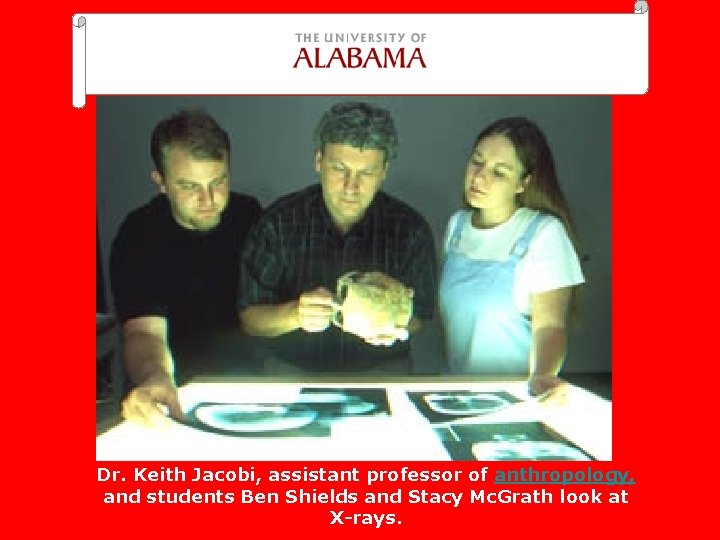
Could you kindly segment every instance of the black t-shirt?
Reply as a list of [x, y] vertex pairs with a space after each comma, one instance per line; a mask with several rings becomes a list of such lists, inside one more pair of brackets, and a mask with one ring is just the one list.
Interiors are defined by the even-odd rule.
[[240, 253], [249, 229], [263, 212], [256, 198], [231, 192], [227, 207], [217, 227], [210, 231], [196, 231], [183, 228], [174, 220], [166, 195], [158, 195], [147, 204], [131, 212], [121, 225], [112, 245], [110, 264], [110, 277], [116, 312], [122, 322], [135, 317], [152, 315], [165, 317], [168, 322], [169, 342], [176, 361], [176, 369], [187, 367], [178, 356], [178, 350], [213, 334], [235, 334], [239, 329], [237, 302]]

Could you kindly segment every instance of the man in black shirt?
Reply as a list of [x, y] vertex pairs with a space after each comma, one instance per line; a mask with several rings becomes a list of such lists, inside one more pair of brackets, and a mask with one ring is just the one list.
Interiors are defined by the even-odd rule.
[[[421, 327], [421, 320], [432, 318], [436, 292], [436, 260], [432, 233], [427, 221], [408, 205], [380, 191], [391, 159], [396, 156], [397, 134], [389, 111], [363, 103], [340, 103], [332, 107], [319, 122], [315, 135], [315, 168], [321, 183], [281, 198], [270, 207], [250, 234], [243, 253], [239, 304], [243, 328], [251, 335], [276, 338], [265, 342], [269, 361], [281, 372], [305, 371], [406, 373], [410, 372], [409, 345], [403, 338]], [[407, 327], [389, 333], [386, 328], [358, 337], [330, 323], [338, 300], [333, 296], [339, 276], [351, 271], [382, 272], [413, 290], [414, 315]]]
[[261, 207], [255, 198], [230, 192], [229, 158], [230, 146], [228, 135], [209, 115], [199, 111], [183, 111], [159, 123], [152, 133], [151, 152], [155, 167], [150, 176], [161, 192], [147, 204], [131, 212], [123, 222], [112, 245], [110, 271], [116, 311], [122, 323], [124, 363], [133, 387], [123, 402], [122, 413], [126, 418], [148, 423], [163, 422], [162, 405], [166, 406], [174, 417], [182, 417], [175, 383], [196, 372], [212, 369], [213, 344], [240, 332], [236, 299], [239, 276], [239, 257], [247, 232], [260, 215]]

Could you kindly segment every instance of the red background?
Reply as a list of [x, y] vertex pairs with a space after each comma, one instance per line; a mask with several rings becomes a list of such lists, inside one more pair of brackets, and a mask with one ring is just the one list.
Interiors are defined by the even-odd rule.
[[71, 106], [71, 20], [74, 13], [113, 12], [343, 12], [630, 12], [632, 0], [556, 1], [448, 1], [428, 9], [414, 2], [366, 2], [361, 6], [316, 1], [299, 9], [279, 1], [269, 9], [226, 1], [57, 1], [33, 12], [7, 9], [3, 33], [5, 82], [3, 181], [4, 209], [3, 306], [5, 445], [2, 488], [7, 525], [21, 527], [24, 537], [54, 536], [63, 531], [82, 531], [106, 539], [133, 536], [190, 538], [216, 534], [243, 536], [251, 534], [315, 536], [376, 534], [397, 537], [428, 537], [432, 533], [517, 536], [547, 534], [588, 538], [625, 537], [641, 531], [650, 536], [694, 536], [691, 530], [701, 527], [712, 492], [715, 421], [702, 423], [692, 419], [707, 411], [701, 397], [716, 371], [711, 310], [715, 303], [712, 263], [715, 245], [701, 233], [713, 226], [714, 180], [713, 117], [715, 89], [708, 87], [714, 60], [704, 58], [716, 31], [703, 27], [712, 17], [707, 6], [668, 7], [669, 2], [650, 1], [650, 86], [648, 95], [613, 97], [613, 462], [597, 468], [629, 469], [637, 484], [629, 488], [629, 504], [592, 506], [486, 505], [456, 512], [418, 506], [392, 510], [403, 514], [403, 525], [376, 530], [369, 527], [330, 527], [327, 507], [220, 506], [106, 506], [100, 501], [104, 487], [97, 484], [93, 437], [93, 325], [95, 246], [95, 100], [91, 97], [80, 111]]

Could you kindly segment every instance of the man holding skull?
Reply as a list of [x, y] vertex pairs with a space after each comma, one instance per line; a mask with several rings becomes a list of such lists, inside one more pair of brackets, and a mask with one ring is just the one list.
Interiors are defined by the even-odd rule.
[[246, 333], [268, 339], [261, 340], [269, 373], [298, 372], [411, 373], [408, 336], [420, 329], [422, 319], [432, 319], [437, 287], [437, 275], [434, 240], [428, 223], [416, 210], [379, 190], [387, 174], [389, 161], [397, 154], [398, 137], [389, 111], [364, 103], [338, 103], [323, 115], [315, 130], [315, 168], [321, 182], [277, 200], [265, 213], [248, 238], [243, 252], [239, 296], [240, 319]]

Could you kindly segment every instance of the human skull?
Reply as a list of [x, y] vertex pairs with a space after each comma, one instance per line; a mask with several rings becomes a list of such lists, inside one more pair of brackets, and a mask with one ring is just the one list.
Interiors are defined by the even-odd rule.
[[407, 326], [412, 316], [412, 291], [397, 280], [380, 272], [350, 272], [338, 278], [336, 293], [336, 310], [333, 317], [333, 322], [347, 332], [363, 337], [373, 336], [379, 334], [397, 335], [401, 338], [407, 339]]

